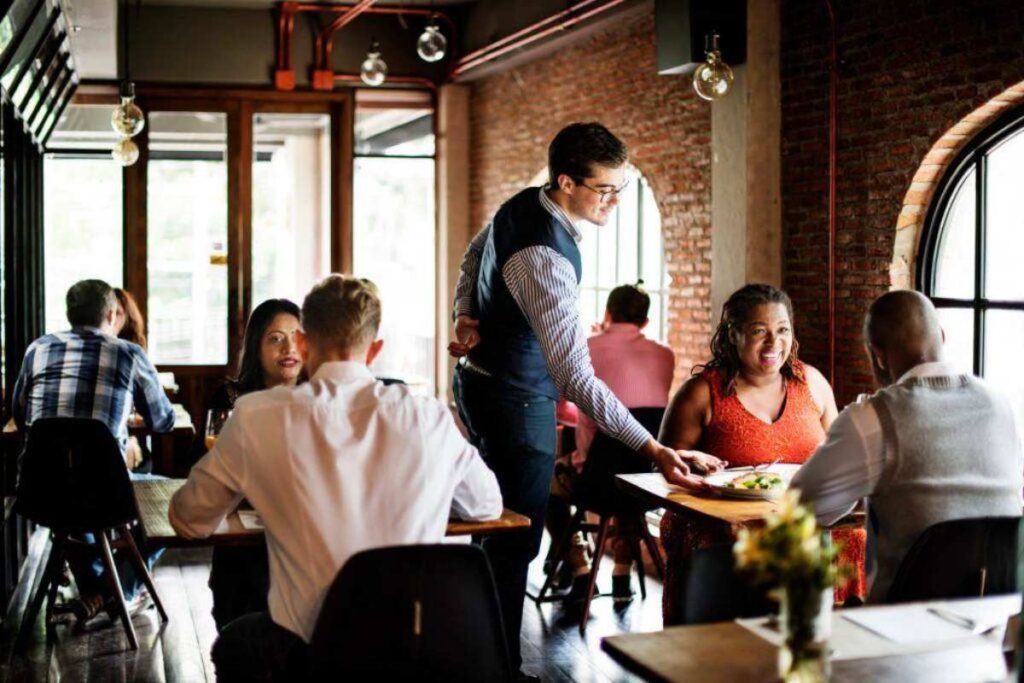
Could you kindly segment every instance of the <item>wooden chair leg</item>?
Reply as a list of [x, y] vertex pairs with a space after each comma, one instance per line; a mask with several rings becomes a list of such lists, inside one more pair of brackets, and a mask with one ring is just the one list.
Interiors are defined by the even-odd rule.
[[167, 622], [169, 620], [158, 594], [153, 580], [148, 568], [147, 564], [134, 541], [129, 525], [125, 524], [120, 528], [137, 570], [141, 575], [143, 581], [157, 609], [162, 622]]
[[664, 581], [665, 577], [665, 571], [664, 560], [655, 540], [651, 535], [647, 525], [646, 517], [642, 517], [641, 520], [640, 530], [641, 536], [649, 551], [657, 574], [660, 580]]
[[608, 531], [611, 520], [611, 516], [601, 516], [596, 549], [592, 564], [590, 575], [587, 595], [585, 599], [579, 630], [581, 635], [585, 635], [586, 628], [589, 617], [590, 606], [595, 590], [596, 583], [600, 565], [608, 535]]
[[44, 571], [35, 593], [31, 598], [27, 611], [24, 615], [17, 635], [16, 644], [19, 648], [27, 643], [34, 627], [36, 619], [43, 602], [47, 595], [51, 584], [55, 584], [59, 580], [55, 572], [59, 568], [58, 559], [62, 554], [58, 552], [56, 546], [60, 541], [55, 537], [45, 566]]
[[105, 575], [110, 588], [117, 601], [117, 605], [121, 621], [128, 638], [130, 649], [138, 650], [138, 640], [127, 607], [114, 561], [109, 541], [104, 530], [99, 530], [95, 532], [101, 548], [101, 555], [105, 569]]

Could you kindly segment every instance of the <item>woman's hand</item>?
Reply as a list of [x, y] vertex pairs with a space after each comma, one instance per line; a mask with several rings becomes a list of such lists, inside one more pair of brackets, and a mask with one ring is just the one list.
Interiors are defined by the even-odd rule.
[[713, 489], [699, 475], [693, 474], [687, 460], [694, 462], [692, 458], [688, 458], [692, 451], [676, 451], [661, 444], [651, 438], [641, 451], [641, 452], [650, 457], [668, 483], [693, 491], [704, 492], [709, 492]]
[[684, 450], [679, 452], [684, 461], [688, 463], [690, 467], [706, 475], [712, 474], [722, 470], [728, 466], [728, 462], [706, 453], [695, 450]]

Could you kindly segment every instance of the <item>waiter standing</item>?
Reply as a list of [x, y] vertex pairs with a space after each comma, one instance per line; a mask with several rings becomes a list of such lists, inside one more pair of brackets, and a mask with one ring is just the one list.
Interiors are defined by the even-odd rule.
[[545, 187], [524, 189], [501, 206], [488, 226], [473, 239], [463, 259], [454, 302], [456, 340], [448, 348], [460, 361], [453, 383], [458, 408], [476, 446], [497, 477], [506, 507], [531, 517], [531, 532], [490, 537], [485, 543], [497, 584], [514, 671], [521, 665], [520, 632], [528, 566], [539, 550], [555, 454], [555, 403], [560, 395], [576, 404], [604, 432], [651, 459], [669, 482], [700, 489], [702, 480], [690, 474], [690, 465], [705, 471], [720, 468], [720, 461], [697, 452], [678, 452], [661, 445], [634, 418], [603, 382], [595, 377], [578, 314], [578, 289], [582, 271], [579, 221], [605, 226], [626, 184], [627, 149], [619, 139], [599, 123], [574, 123], [558, 132], [548, 149], [549, 183]]

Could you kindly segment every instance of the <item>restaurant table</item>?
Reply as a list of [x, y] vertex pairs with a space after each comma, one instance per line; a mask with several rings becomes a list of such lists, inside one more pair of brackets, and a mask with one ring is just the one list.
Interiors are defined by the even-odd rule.
[[[777, 510], [778, 501], [735, 499], [686, 491], [667, 483], [661, 473], [617, 474], [617, 483], [621, 489], [651, 505], [662, 507], [673, 512], [696, 513], [717, 519], [733, 525], [743, 526], [761, 523], [767, 514]], [[853, 511], [832, 528], [863, 526], [865, 515], [861, 512]]]
[[[187, 539], [176, 534], [168, 519], [168, 510], [171, 497], [185, 483], [184, 479], [132, 481], [143, 533], [147, 543], [152, 547], [198, 547], [214, 545], [222, 546], [258, 544], [263, 542], [264, 532], [262, 528], [247, 528], [243, 523], [238, 511], [233, 512], [226, 518], [226, 523], [206, 539]], [[479, 522], [450, 519], [446, 536], [483, 535], [527, 529], [530, 525], [530, 518], [506, 509], [498, 520]]]
[[[1020, 594], [956, 601], [855, 608], [833, 612], [833, 628], [829, 646], [833, 650], [831, 681], [981, 681], [1004, 680], [1007, 674], [1003, 645], [1005, 628], [998, 627], [987, 636], [965, 634], [960, 638], [910, 644], [897, 643], [844, 619], [844, 614], [871, 613], [893, 619], [909, 611], [931, 606], [985, 615], [995, 622], [1005, 623], [1006, 617], [1020, 611]], [[628, 671], [648, 681], [709, 683], [743, 681], [777, 681], [777, 647], [737, 622], [722, 622], [713, 624], [673, 627], [653, 633], [619, 635], [603, 639], [601, 648]]]

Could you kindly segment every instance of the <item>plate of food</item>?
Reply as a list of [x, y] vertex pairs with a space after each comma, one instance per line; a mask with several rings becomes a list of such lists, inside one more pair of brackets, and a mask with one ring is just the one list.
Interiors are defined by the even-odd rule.
[[779, 497], [788, 487], [790, 481], [800, 467], [796, 464], [780, 464], [729, 469], [708, 476], [706, 480], [721, 496], [746, 499], [774, 499]]

